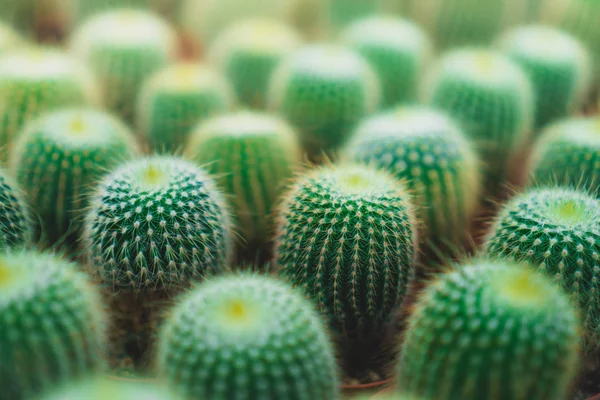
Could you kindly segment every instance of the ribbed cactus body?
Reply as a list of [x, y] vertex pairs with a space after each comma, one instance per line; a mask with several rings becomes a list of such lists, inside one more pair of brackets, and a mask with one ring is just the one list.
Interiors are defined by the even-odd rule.
[[535, 399], [564, 399], [578, 370], [580, 341], [578, 336], [579, 322], [576, 311], [566, 297], [543, 276], [530, 269], [528, 265], [499, 261], [482, 260], [460, 266], [457, 270], [443, 275], [427, 287], [421, 295], [410, 318], [402, 347], [396, 386], [404, 392], [430, 399], [448, 400]]
[[535, 95], [536, 105], [535, 114], [535, 128], [539, 129], [552, 122], [574, 113], [583, 105], [589, 95], [591, 83], [591, 58], [586, 48], [576, 39], [567, 33], [557, 29], [540, 25], [531, 25], [517, 28], [506, 33], [500, 37], [497, 47], [522, 67], [529, 77], [532, 83]]
[[26, 123], [35, 119], [45, 113], [61, 108], [86, 104], [94, 106], [100, 104], [101, 100], [95, 80], [87, 66], [62, 51], [48, 47], [39, 47], [13, 50], [5, 52], [0, 57], [0, 148], [0, 160], [5, 163], [15, 140]]
[[237, 229], [248, 244], [263, 244], [269, 241], [271, 235], [273, 206], [292, 177], [301, 168], [302, 155], [296, 132], [284, 121], [275, 116], [259, 112], [240, 111], [215, 118], [199, 125], [194, 131], [184, 153], [186, 157], [205, 167], [217, 180], [219, 185], [229, 197], [232, 212], [235, 217]]
[[174, 386], [191, 398], [222, 400], [236, 398], [242, 399], [287, 400], [311, 399], [316, 400], [334, 400], [339, 398], [337, 371], [334, 352], [321, 319], [311, 303], [298, 293], [283, 283], [270, 277], [244, 274], [222, 276], [205, 282], [185, 295], [172, 311], [161, 330], [157, 361], [159, 374]]
[[418, 218], [421, 222], [423, 230], [419, 236], [423, 242], [432, 241], [460, 244], [468, 229], [471, 220], [478, 208], [481, 181], [479, 161], [471, 144], [452, 120], [441, 112], [422, 106], [402, 106], [393, 110], [372, 116], [360, 124], [347, 147], [344, 156], [354, 161], [368, 164], [387, 170], [406, 183], [414, 196], [414, 201]]
[[0, 170], [0, 250], [4, 251], [9, 248], [22, 248], [30, 244], [32, 237], [32, 229], [33, 223], [30, 209], [21, 187], [14, 181], [13, 177], [9, 175], [8, 171]]
[[131, 122], [134, 117], [136, 100], [140, 89], [145, 79], [175, 59], [177, 50], [177, 37], [174, 29], [153, 12], [136, 9], [116, 9], [100, 13], [87, 20], [74, 31], [70, 40], [70, 48], [75, 55], [86, 62], [94, 71], [102, 87], [107, 107], [117, 113], [127, 122]]
[[0, 333], [0, 352], [2, 359], [0, 372], [1, 400], [29, 399], [31, 395], [65, 381], [76, 379], [104, 368], [104, 357], [105, 343], [104, 336], [105, 320], [101, 300], [96, 289], [88, 281], [87, 275], [78, 271], [78, 267], [53, 255], [26, 251], [0, 254], [0, 322], [2, 326]]
[[121, 163], [135, 156], [138, 152], [132, 132], [121, 122], [109, 114], [90, 108], [70, 108], [49, 113], [30, 123], [16, 142], [10, 161], [11, 169], [18, 183], [27, 194], [27, 198], [41, 224], [38, 233], [48, 243], [53, 244], [62, 239], [74, 238], [79, 236], [85, 209], [88, 205], [87, 199], [102, 176]]
[[388, 173], [365, 166], [346, 164], [311, 171], [292, 185], [279, 211], [277, 230], [275, 263], [280, 275], [301, 288], [312, 298], [336, 330], [341, 329], [350, 337], [370, 336], [390, 320], [390, 316], [403, 299], [413, 275], [413, 266], [416, 238], [412, 204], [404, 186]]
[[173, 64], [155, 73], [142, 87], [138, 100], [137, 124], [154, 151], [165, 152], [174, 152], [182, 150], [193, 127], [202, 120], [209, 118], [232, 108], [235, 101], [233, 91], [223, 75], [218, 71], [206, 65], [186, 62]]
[[485, 163], [485, 172], [488, 183], [486, 186], [495, 186], [506, 177], [510, 159], [527, 144], [533, 124], [535, 102], [532, 85], [524, 71], [508, 57], [496, 51], [474, 48], [452, 50], [444, 56], [425, 82], [423, 95], [425, 103], [445, 111], [460, 124], [465, 133], [475, 144], [481, 158]]
[[380, 83], [372, 69], [364, 59], [352, 49], [340, 45], [314, 44], [302, 48], [282, 62], [275, 71], [270, 83], [267, 103], [270, 110], [278, 113], [291, 122], [299, 131], [303, 145], [311, 153], [317, 153], [323, 150], [327, 152], [335, 150], [344, 143], [359, 120], [377, 109], [380, 103]]
[[600, 347], [600, 264], [598, 260], [600, 251], [600, 205], [597, 200], [586, 194], [571, 189], [549, 188], [531, 190], [512, 199], [502, 210], [489, 233], [485, 247], [488, 255], [496, 257], [506, 257], [522, 261], [526, 261], [553, 279], [563, 290], [571, 295], [580, 308], [587, 336], [586, 349]]
[[249, 108], [261, 109], [266, 106], [266, 95], [271, 76], [280, 61], [300, 47], [303, 41], [300, 35], [289, 25], [277, 20], [262, 18], [254, 18], [241, 21], [233, 25], [219, 36], [211, 46], [208, 52], [209, 59], [222, 70], [233, 87], [240, 102]]

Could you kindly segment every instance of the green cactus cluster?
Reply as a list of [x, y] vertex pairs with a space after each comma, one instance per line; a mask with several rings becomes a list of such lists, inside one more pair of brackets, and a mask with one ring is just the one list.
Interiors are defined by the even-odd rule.
[[576, 190], [557, 187], [533, 189], [519, 195], [506, 204], [495, 221], [486, 240], [485, 251], [489, 256], [507, 258], [527, 262], [554, 280], [556, 284], [572, 297], [582, 313], [582, 322], [586, 332], [585, 350], [591, 350], [600, 346], [600, 264], [598, 260], [600, 251], [600, 203], [593, 197]]
[[2, 326], [0, 333], [0, 352], [2, 359], [0, 371], [1, 400], [17, 400], [26, 399], [57, 384], [103, 371], [105, 366], [105, 329], [106, 321], [101, 299], [96, 288], [90, 283], [86, 274], [78, 271], [80, 267], [51, 254], [17, 250], [0, 254], [0, 322]]
[[157, 358], [159, 375], [190, 398], [222, 400], [236, 398], [242, 399], [289, 400], [334, 400], [340, 398], [335, 355], [323, 322], [311, 303], [285, 284], [271, 277], [245, 274], [233, 274], [209, 279], [185, 295], [171, 311], [161, 332]]
[[557, 120], [571, 115], [579, 110], [589, 95], [591, 87], [592, 77], [591, 58], [588, 51], [578, 40], [567, 33], [552, 27], [540, 25], [530, 25], [518, 27], [505, 33], [498, 40], [497, 47], [522, 67], [528, 75], [532, 83], [535, 95], [536, 104], [535, 115], [535, 128], [539, 129]]
[[0, 170], [0, 250], [3, 251], [14, 248], [26, 248], [32, 241], [33, 221], [30, 208], [21, 187], [17, 184], [12, 176], [5, 170]]
[[568, 299], [544, 276], [530, 269], [529, 265], [504, 261], [477, 260], [459, 266], [456, 270], [443, 274], [427, 287], [420, 296], [408, 323], [397, 372], [397, 385], [403, 392], [431, 399], [447, 400], [470, 399], [546, 399], [564, 400], [578, 370], [580, 344], [578, 315]]
[[275, 265], [279, 275], [305, 291], [318, 306], [324, 317], [328, 318], [333, 329], [351, 340], [375, 335], [387, 323], [407, 292], [407, 288], [413, 277], [416, 240], [416, 225], [411, 198], [404, 185], [387, 172], [367, 166], [342, 163], [308, 172], [292, 185], [280, 207], [276, 234]]
[[219, 185], [228, 196], [237, 229], [248, 245], [264, 244], [271, 236], [272, 225], [271, 220], [274, 205], [287, 184], [300, 169], [302, 158], [301, 148], [295, 131], [281, 118], [262, 112], [239, 111], [214, 118], [198, 125], [187, 144], [184, 155], [198, 164], [205, 166], [206, 170], [216, 178]]
[[244, 19], [234, 24], [218, 36], [208, 51], [208, 58], [221, 69], [235, 90], [237, 97], [241, 104], [251, 108], [262, 109], [266, 107], [266, 96], [270, 78], [278, 63], [302, 45], [303, 40], [299, 33], [289, 25], [275, 19], [261, 18]]
[[412, 194], [418, 218], [422, 224], [419, 236], [422, 242], [443, 242], [460, 244], [465, 237], [475, 212], [478, 208], [481, 183], [480, 162], [472, 145], [453, 121], [443, 113], [425, 106], [400, 106], [395, 109], [375, 115], [361, 122], [344, 152], [344, 156], [353, 161], [372, 165], [386, 170], [405, 182]]
[[195, 62], [179, 62], [171, 64], [153, 74], [142, 86], [137, 102], [137, 125], [148, 142], [152, 150], [159, 152], [174, 152], [182, 150], [191, 131], [198, 122], [229, 110], [235, 105], [235, 96], [229, 83], [221, 72], [208, 65]]

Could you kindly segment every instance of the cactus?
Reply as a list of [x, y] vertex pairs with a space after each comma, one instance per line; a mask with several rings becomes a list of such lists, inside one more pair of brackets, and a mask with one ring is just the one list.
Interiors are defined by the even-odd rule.
[[185, 295], [172, 310], [160, 332], [157, 360], [159, 375], [190, 398], [203, 398], [220, 400], [237, 398], [241, 399], [288, 400], [302, 399], [333, 400], [340, 399], [335, 356], [324, 326], [312, 304], [285, 284], [271, 277], [240, 273], [232, 275], [225, 275], [207, 281]]
[[345, 143], [351, 131], [361, 119], [378, 108], [380, 101], [380, 83], [372, 69], [364, 59], [353, 50], [344, 46], [328, 44], [313, 44], [300, 49], [281, 63], [276, 69], [271, 79], [267, 101], [269, 109], [280, 114], [299, 129], [302, 143], [309, 153], [314, 154], [322, 150], [332, 152]]
[[409, 189], [413, 192], [418, 219], [422, 222], [424, 230], [418, 234], [423, 243], [436, 241], [458, 244], [462, 243], [474, 213], [478, 208], [481, 179], [479, 169], [479, 161], [471, 144], [452, 120], [442, 113], [424, 106], [402, 106], [368, 118], [358, 127], [345, 151], [345, 157], [357, 162], [368, 163], [393, 173], [398, 179], [405, 180]]
[[486, 240], [485, 248], [488, 255], [496, 257], [505, 257], [529, 263], [553, 279], [579, 306], [583, 317], [582, 321], [586, 331], [585, 350], [597, 348], [600, 344], [600, 268], [598, 260], [600, 245], [597, 239], [600, 234], [600, 205], [596, 199], [584, 193], [569, 189], [556, 187], [532, 189], [512, 199], [499, 214]]
[[403, 299], [413, 275], [416, 236], [412, 202], [403, 184], [386, 172], [365, 166], [342, 163], [336, 166], [321, 168], [308, 173], [293, 184], [280, 208], [277, 227], [275, 263], [279, 274], [304, 290], [315, 302], [335, 331], [344, 332], [347, 339], [374, 337], [390, 319], [392, 314]]
[[11, 248], [23, 248], [28, 246], [32, 239], [32, 224], [31, 213], [22, 190], [12, 178], [7, 171], [0, 169], [0, 251], [5, 251]]
[[131, 123], [134, 119], [134, 106], [140, 89], [145, 79], [174, 60], [177, 54], [178, 42], [175, 30], [158, 16], [149, 11], [137, 9], [115, 9], [96, 14], [87, 20], [73, 32], [69, 45], [73, 53], [92, 67], [104, 89], [104, 95], [107, 107], [121, 116], [124, 121]]
[[86, 200], [94, 186], [106, 172], [136, 155], [138, 151], [131, 131], [121, 122], [107, 113], [90, 108], [68, 108], [46, 114], [28, 125], [17, 141], [10, 159], [11, 169], [18, 183], [28, 195], [28, 199], [40, 220], [41, 224], [36, 235], [42, 235], [49, 244], [55, 244], [61, 239], [74, 240], [80, 233], [84, 210], [87, 206]]
[[18, 400], [25, 399], [56, 384], [103, 370], [105, 363], [104, 354], [105, 346], [104, 339], [105, 317], [96, 288], [89, 282], [86, 274], [78, 271], [79, 267], [54, 255], [29, 251], [10, 251], [0, 255], [0, 347], [3, 362], [0, 371], [1, 400]]
[[288, 180], [292, 178], [294, 173], [300, 169], [301, 151], [295, 131], [284, 121], [277, 117], [257, 112], [240, 111], [215, 118], [199, 125], [194, 131], [185, 151], [185, 156], [206, 168], [213, 176], [217, 177], [221, 188], [231, 197], [232, 211], [236, 218], [236, 224], [247, 244], [264, 244], [271, 236], [271, 214], [274, 202], [277, 201]]
[[242, 104], [251, 108], [262, 109], [266, 106], [266, 96], [269, 80], [274, 70], [280, 61], [301, 46], [302, 40], [299, 34], [290, 26], [280, 21], [263, 18], [255, 18], [241, 21], [233, 25], [219, 36], [211, 46], [208, 52], [208, 58], [223, 71], [235, 90], [238, 98]]
[[423, 96], [425, 103], [445, 111], [459, 123], [467, 136], [475, 143], [481, 158], [485, 162], [486, 188], [493, 193], [497, 185], [507, 177], [509, 162], [528, 142], [533, 123], [535, 99], [532, 86], [525, 72], [510, 59], [497, 51], [475, 48], [464, 48], [450, 51], [443, 56], [439, 63], [430, 73], [424, 85]]
[[567, 33], [557, 29], [540, 25], [530, 25], [517, 28], [506, 33], [499, 38], [497, 47], [519, 64], [528, 75], [533, 85], [536, 100], [535, 119], [535, 128], [539, 129], [554, 121], [578, 111], [588, 97], [591, 87], [591, 58], [585, 47], [576, 39]]
[[232, 108], [235, 101], [233, 91], [221, 73], [211, 67], [198, 63], [182, 62], [173, 64], [155, 73], [142, 87], [138, 101], [137, 123], [138, 127], [144, 134], [153, 150], [161, 152], [175, 152], [183, 148], [193, 127], [200, 121]]
[[357, 51], [366, 59], [377, 74], [382, 88], [382, 107], [390, 107], [400, 103], [414, 102], [417, 98], [417, 92], [423, 70], [429, 63], [433, 55], [433, 50], [429, 38], [419, 27], [410, 21], [395, 17], [378, 15], [361, 19], [352, 24], [343, 31], [341, 35], [344, 42]]
[[85, 104], [95, 107], [101, 103], [99, 89], [95, 80], [88, 68], [70, 55], [55, 48], [38, 46], [4, 52], [0, 58], [0, 162], [6, 163], [8, 155], [12, 153], [13, 142], [26, 123], [35, 119], [43, 114], [60, 108]]
[[413, 314], [410, 318], [401, 351], [397, 374], [397, 385], [403, 392], [429, 399], [449, 400], [462, 399], [490, 400], [534, 399], [555, 400], [565, 399], [578, 370], [580, 342], [578, 331], [580, 323], [576, 311], [567, 298], [542, 275], [535, 272], [527, 265], [503, 261], [477, 260], [460, 266], [457, 270], [443, 274], [426, 288], [416, 303]]

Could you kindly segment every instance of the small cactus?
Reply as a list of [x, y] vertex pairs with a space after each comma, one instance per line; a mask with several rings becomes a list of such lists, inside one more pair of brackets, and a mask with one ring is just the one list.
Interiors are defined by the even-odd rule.
[[248, 244], [265, 244], [271, 236], [271, 216], [273, 205], [279, 198], [287, 183], [300, 168], [301, 158], [301, 151], [295, 131], [284, 121], [277, 117], [258, 112], [240, 111], [215, 118], [200, 124], [194, 131], [184, 153], [186, 157], [205, 167], [214, 176], [222, 189], [230, 196], [232, 213], [235, 215], [237, 227]]
[[361, 123], [347, 147], [344, 156], [353, 161], [365, 163], [387, 170], [401, 180], [405, 180], [408, 187], [413, 192], [418, 219], [422, 222], [424, 231], [418, 234], [422, 241], [436, 241], [460, 244], [465, 237], [474, 213], [478, 208], [481, 180], [476, 152], [453, 121], [442, 113], [424, 106], [401, 106], [396, 109], [372, 116]]
[[100, 297], [95, 287], [91, 285], [86, 274], [78, 271], [79, 267], [50, 254], [26, 251], [4, 253], [0, 255], [0, 351], [2, 358], [0, 372], [1, 400], [29, 399], [32, 395], [58, 384], [103, 370], [105, 363], [105, 342], [104, 338], [105, 316]]
[[591, 87], [591, 58], [585, 47], [575, 38], [563, 31], [542, 25], [531, 25], [520, 27], [505, 33], [498, 40], [497, 47], [519, 64], [528, 75], [533, 85], [536, 100], [535, 119], [535, 128], [539, 129], [554, 121], [578, 111], [589, 95]]
[[327, 6], [328, 31], [335, 33], [344, 29], [350, 25], [363, 18], [366, 18], [377, 15], [383, 11], [382, 6], [383, 0], [374, 0], [370, 1], [356, 0], [323, 0]]
[[157, 362], [159, 374], [175, 387], [191, 398], [220, 400], [231, 399], [298, 400], [302, 399], [333, 400], [340, 398], [335, 356], [321, 319], [310, 303], [284, 283], [267, 276], [241, 274], [221, 276], [207, 281], [185, 295], [170, 313], [160, 333]]
[[137, 123], [138, 127], [145, 136], [154, 151], [165, 152], [174, 152], [182, 150], [193, 127], [202, 120], [226, 111], [233, 107], [235, 101], [233, 91], [229, 84], [221, 73], [211, 67], [198, 63], [186, 62], [172, 64], [157, 72], [143, 84], [138, 100]]
[[23, 248], [30, 244], [32, 237], [32, 222], [30, 210], [23, 192], [6, 170], [0, 170], [0, 251], [5, 251], [9, 248]]
[[600, 347], [600, 264], [599, 260], [600, 248], [600, 205], [595, 198], [575, 190], [554, 187], [534, 189], [513, 198], [501, 211], [491, 229], [485, 245], [487, 255], [495, 257], [504, 257], [527, 262], [553, 279], [563, 290], [571, 295], [580, 308], [583, 317], [582, 321], [587, 333], [586, 350]]
[[328, 44], [313, 44], [302, 48], [280, 63], [271, 79], [267, 101], [268, 107], [271, 111], [278, 113], [291, 122], [299, 131], [302, 143], [310, 154], [322, 151], [329, 152], [343, 145], [360, 119], [373, 112], [379, 107], [381, 90], [379, 80], [367, 62], [355, 51], [344, 46]]
[[292, 27], [279, 21], [265, 18], [245, 19], [233, 25], [222, 33], [211, 46], [208, 52], [208, 58], [221, 69], [235, 90], [240, 103], [252, 108], [259, 109], [266, 108], [266, 95], [270, 77], [279, 62], [301, 46], [302, 38]]
[[320, 168], [301, 177], [292, 185], [279, 211], [276, 240], [275, 263], [279, 274], [304, 290], [315, 302], [336, 331], [344, 332], [349, 339], [373, 336], [387, 323], [407, 292], [407, 287], [413, 276], [416, 234], [411, 200], [403, 184], [386, 172], [365, 166], [340, 163], [335, 166]]
[[343, 42], [358, 51], [370, 64], [378, 76], [382, 89], [382, 106], [387, 108], [400, 103], [416, 102], [423, 71], [428, 65], [433, 55], [433, 49], [428, 37], [422, 29], [410, 21], [394, 17], [377, 15], [358, 20], [346, 28], [341, 35]]
[[121, 122], [107, 113], [90, 108], [68, 108], [46, 114], [28, 124], [16, 142], [10, 161], [11, 169], [18, 183], [27, 194], [30, 204], [40, 218], [41, 228], [37, 230], [49, 244], [55, 244], [61, 239], [79, 237], [84, 210], [87, 206], [87, 198], [102, 176], [120, 163], [134, 157], [138, 151], [131, 131]]
[[95, 73], [103, 87], [107, 107], [118, 114], [127, 122], [134, 121], [135, 105], [139, 90], [145, 80], [155, 72], [175, 60], [178, 47], [176, 31], [157, 15], [149, 11], [138, 9], [114, 9], [99, 13], [84, 22], [72, 34], [69, 45], [73, 54], [88, 63]]
[[578, 334], [579, 322], [576, 311], [566, 297], [542, 275], [530, 270], [529, 266], [510, 262], [482, 260], [461, 265], [457, 270], [444, 274], [426, 288], [415, 305], [402, 346], [397, 378], [397, 385], [403, 392], [428, 399], [450, 400], [465, 399], [489, 400], [494, 399], [508, 400], [519, 399], [559, 400], [565, 399], [578, 370], [580, 341]]

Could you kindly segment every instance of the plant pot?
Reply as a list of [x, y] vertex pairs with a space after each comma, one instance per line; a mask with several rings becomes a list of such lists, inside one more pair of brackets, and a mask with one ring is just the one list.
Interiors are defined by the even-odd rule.
[[362, 394], [367, 395], [375, 393], [379, 393], [383, 388], [391, 382], [391, 378], [386, 380], [379, 381], [366, 384], [348, 385], [341, 385], [341, 391], [343, 395], [351, 395], [353, 396]]
[[596, 395], [587, 399], [588, 400], [600, 400], [600, 393]]

